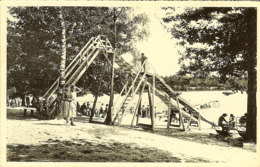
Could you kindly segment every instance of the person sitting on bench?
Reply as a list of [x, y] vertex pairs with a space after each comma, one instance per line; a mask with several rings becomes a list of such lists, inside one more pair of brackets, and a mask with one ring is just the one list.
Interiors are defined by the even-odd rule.
[[230, 128], [235, 128], [235, 116], [232, 114], [230, 114], [229, 120], [229, 124]]
[[218, 124], [218, 125], [222, 127], [222, 131], [228, 132], [229, 128], [228, 123], [225, 118], [227, 115], [225, 112], [224, 114], [223, 114], [219, 117]]

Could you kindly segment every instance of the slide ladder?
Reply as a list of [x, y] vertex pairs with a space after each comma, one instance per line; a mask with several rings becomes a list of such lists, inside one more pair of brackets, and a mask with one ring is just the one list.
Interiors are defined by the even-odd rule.
[[[66, 83], [64, 84], [76, 84], [100, 52], [104, 53], [105, 54], [109, 54], [113, 53], [113, 49], [112, 46], [106, 37], [100, 35], [96, 37], [92, 37], [89, 41], [82, 49], [78, 54], [67, 67], [65, 70], [65, 77]], [[53, 113], [55, 110], [55, 106], [52, 104], [56, 101], [57, 96], [56, 92], [59, 87], [60, 77], [57, 78], [57, 79], [52, 85], [49, 89], [44, 95], [43, 97], [48, 103], [50, 110], [49, 114]]]
[[[129, 105], [129, 103], [133, 100], [135, 95], [138, 91], [142, 82], [149, 76], [155, 76], [155, 95], [159, 97], [168, 107], [169, 103], [170, 98], [170, 105], [171, 109], [176, 110], [180, 109], [180, 111], [185, 118], [190, 118], [190, 114], [182, 109], [184, 107], [189, 109], [193, 116], [191, 117], [194, 121], [199, 119], [199, 113], [189, 102], [182, 98], [178, 96], [179, 94], [172, 89], [161, 77], [155, 74], [141, 73], [142, 70], [145, 63], [144, 62], [138, 72], [133, 67], [121, 57], [116, 55], [115, 58], [115, 63], [128, 74], [133, 74], [134, 80], [130, 88], [127, 92], [119, 106], [113, 110], [114, 114], [113, 123], [117, 120], [119, 125], [122, 120], [124, 112]], [[109, 54], [113, 54], [113, 47], [105, 36], [92, 37], [89, 41], [72, 61], [65, 70], [65, 76], [66, 84], [76, 84], [97, 56], [102, 52], [106, 57]], [[55, 111], [55, 107], [54, 103], [57, 97], [56, 92], [59, 87], [60, 77], [59, 76], [49, 89], [44, 95], [43, 98], [47, 101], [50, 108], [51, 109], [49, 113], [50, 114]], [[201, 116], [201, 120], [206, 122], [212, 125], [212, 123]], [[126, 84], [121, 92], [119, 97], [121, 97], [124, 90], [127, 87]], [[148, 79], [146, 84], [152, 85], [152, 81]], [[177, 100], [183, 107], [178, 108]], [[130, 89], [135, 89], [131, 95], [132, 90]]]
[[[155, 83], [156, 81], [155, 88], [155, 95], [161, 99], [168, 107], [169, 103], [169, 98], [171, 99], [170, 102], [170, 108], [176, 111], [176, 110], [181, 112], [183, 117], [187, 119], [191, 118], [192, 120], [197, 121], [198, 121], [199, 117], [199, 112], [188, 102], [184, 99], [178, 96], [180, 94], [176, 92], [161, 78], [161, 77], [155, 74], [147, 74], [147, 76], [151, 76], [155, 75]], [[138, 75], [137, 74], [133, 67], [122, 58], [123, 57], [116, 56], [115, 59], [115, 61], [120, 67], [122, 69], [127, 73], [132, 73], [136, 75]], [[209, 121], [202, 116], [200, 115], [202, 121], [206, 122], [212, 125], [213, 123]], [[177, 104], [177, 97], [179, 102], [182, 106], [184, 106], [178, 109]], [[150, 80], [149, 79], [147, 83], [152, 89], [152, 81]], [[185, 110], [183, 110], [183, 107], [190, 109], [188, 110], [191, 111], [192, 115]]]
[[[145, 74], [141, 74], [141, 72], [145, 63], [146, 62], [144, 62], [141, 67], [137, 73], [132, 72], [134, 79], [126, 94], [118, 107], [113, 110], [116, 113], [112, 122], [113, 125], [118, 118], [118, 125], [120, 125], [122, 121], [124, 113], [127, 109], [129, 105], [129, 103], [131, 103], [138, 91], [141, 85], [144, 81], [146, 77], [146, 75]], [[115, 103], [115, 107], [118, 100], [122, 95], [123, 91], [125, 91], [125, 90], [129, 84], [128, 82], [127, 82], [122, 90]], [[127, 65], [124, 63], [120, 63], [120, 67], [123, 69], [129, 70]]]
[[[193, 121], [197, 121], [199, 118], [200, 115], [201, 120], [208, 123], [212, 125], [213, 123], [209, 121], [199, 114], [199, 111], [193, 107], [193, 105], [188, 102], [188, 101], [181, 97], [180, 97], [178, 93], [172, 90], [172, 89], [160, 76], [156, 75], [155, 74], [156, 88], [159, 90], [163, 93], [163, 92], [168, 95], [168, 99], [164, 96], [159, 95], [158, 91], [157, 90], [157, 95], [167, 106], [169, 102], [169, 97], [173, 99], [175, 101], [171, 101], [171, 108], [174, 110], [178, 110], [177, 103], [176, 104], [177, 100], [178, 97], [178, 101], [182, 106], [184, 106], [179, 108], [182, 113], [182, 116], [187, 119], [188, 119], [191, 117]], [[183, 110], [185, 109], [184, 108], [189, 109], [187, 110]], [[189, 111], [191, 112], [189, 113], [188, 111]], [[191, 116], [191, 115], [192, 113], [192, 117]]]

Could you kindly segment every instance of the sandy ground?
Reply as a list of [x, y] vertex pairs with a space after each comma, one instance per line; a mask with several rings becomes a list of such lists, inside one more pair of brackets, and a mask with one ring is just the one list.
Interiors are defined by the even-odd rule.
[[152, 132], [143, 128], [131, 128], [128, 126], [123, 127], [102, 125], [103, 124], [90, 124], [85, 116], [76, 119], [76, 126], [66, 126], [64, 120], [39, 120], [31, 118], [27, 115], [26, 119], [22, 114], [22, 110], [8, 110], [9, 115], [7, 121], [7, 161], [34, 161], [38, 162], [45, 161], [67, 161], [107, 162], [219, 162], [243, 164], [248, 166], [248, 161], [251, 164], [257, 161], [257, 153], [252, 149], [246, 149], [230, 144], [229, 140], [220, 140], [212, 129], [205, 129], [200, 131], [195, 127], [191, 131], [183, 132], [177, 128], [171, 127], [171, 129], [159, 128]]

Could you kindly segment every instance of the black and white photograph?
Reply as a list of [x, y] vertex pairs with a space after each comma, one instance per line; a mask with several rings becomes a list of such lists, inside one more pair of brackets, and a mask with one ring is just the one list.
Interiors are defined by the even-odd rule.
[[117, 165], [150, 165], [154, 166], [167, 165], [213, 165], [218, 166], [230, 165], [254, 167], [259, 166], [257, 127], [257, 58], [259, 47], [259, 3], [251, 1], [229, 2], [212, 2], [200, 1], [179, 2], [167, 1], [24, 1], [1, 1], [1, 8], [1, 166], [48, 166], [63, 165], [72, 166], [107, 165], [117, 163]]

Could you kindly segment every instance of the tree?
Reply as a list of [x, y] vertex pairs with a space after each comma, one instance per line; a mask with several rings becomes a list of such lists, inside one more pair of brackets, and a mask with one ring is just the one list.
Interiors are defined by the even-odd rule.
[[[46, 87], [51, 84], [53, 80], [52, 76], [57, 76], [58, 72], [58, 68], [57, 64], [59, 57], [57, 56], [58, 52], [56, 44], [58, 42], [55, 36], [58, 36], [60, 32], [51, 26], [57, 23], [50, 19], [56, 16], [56, 11], [51, 8], [26, 8], [21, 7], [17, 8], [10, 8], [10, 13], [14, 16], [16, 20], [8, 20], [7, 49], [7, 68], [9, 72], [7, 82], [8, 87], [17, 87], [18, 94], [27, 93], [25, 92], [32, 93], [35, 95], [39, 95], [44, 92], [40, 90], [46, 90]], [[46, 19], [45, 11], [49, 9], [49, 19]]]
[[[257, 93], [256, 81], [256, 8], [186, 8], [182, 14], [175, 15], [168, 15], [163, 18], [164, 23], [176, 23], [169, 29], [173, 37], [179, 39], [179, 44], [186, 47], [186, 51], [181, 56], [180, 60], [190, 60], [192, 63], [186, 67], [185, 71], [189, 72], [201, 69], [204, 71], [213, 72], [218, 72], [223, 82], [230, 80], [231, 76], [237, 79], [243, 79], [248, 78], [248, 86], [246, 90], [248, 94], [248, 105], [247, 112], [248, 116], [247, 125], [247, 131], [246, 131], [248, 139], [256, 141], [256, 91]], [[239, 85], [238, 82], [230, 82], [234, 88], [242, 90], [244, 87]], [[175, 10], [175, 8], [163, 8], [166, 10]]]
[[[128, 52], [137, 54], [138, 52], [134, 44], [136, 41], [145, 39], [149, 34], [146, 25], [149, 20], [145, 14], [133, 15], [133, 8], [123, 7], [118, 8], [98, 7], [13, 7], [9, 9], [10, 13], [16, 20], [8, 20], [8, 71], [8, 87], [17, 87], [21, 93], [27, 92], [36, 95], [42, 95], [50, 86], [59, 75], [63, 81], [65, 74], [65, 68], [72, 60], [91, 37], [99, 35], [106, 35], [115, 49], [117, 49], [117, 56]], [[97, 57], [91, 65], [89, 69], [78, 82], [78, 86], [86, 88], [96, 95], [98, 78], [100, 75], [101, 67], [106, 60], [101, 57]], [[111, 96], [108, 115], [106, 122], [111, 122], [112, 113], [111, 110], [113, 100], [114, 88], [114, 77], [109, 77], [109, 73], [107, 70], [104, 79], [104, 86], [100, 94], [109, 94], [109, 89], [111, 90], [110, 94]], [[119, 85], [115, 89], [118, 93], [122, 88], [121, 84], [125, 80], [121, 80], [119, 76], [115, 81]], [[119, 69], [111, 69], [111, 73], [123, 76]], [[60, 82], [62, 88], [65, 82]]]
[[[8, 83], [8, 87], [17, 87], [18, 94], [26, 92], [36, 95], [42, 95], [59, 75], [60, 71], [59, 69], [62, 52], [62, 29], [60, 17], [60, 11], [62, 10], [66, 33], [66, 64], [68, 64], [78, 53], [83, 46], [88, 42], [91, 37], [99, 35], [106, 35], [112, 43], [116, 44], [120, 54], [136, 50], [133, 44], [137, 40], [141, 40], [147, 37], [148, 31], [145, 26], [149, 20], [145, 14], [133, 15], [133, 8], [124, 8], [117, 20], [117, 41], [114, 40], [113, 8], [103, 7], [16, 7], [12, 7], [8, 10], [15, 19], [8, 20], [7, 49]], [[84, 88], [88, 87], [93, 93], [97, 84], [95, 84], [96, 80], [92, 79], [88, 80], [86, 79], [99, 77], [94, 73], [86, 72], [77, 85]], [[98, 65], [101, 60], [98, 57], [93, 64]], [[100, 93], [109, 93], [108, 89], [104, 89], [105, 91]]]

